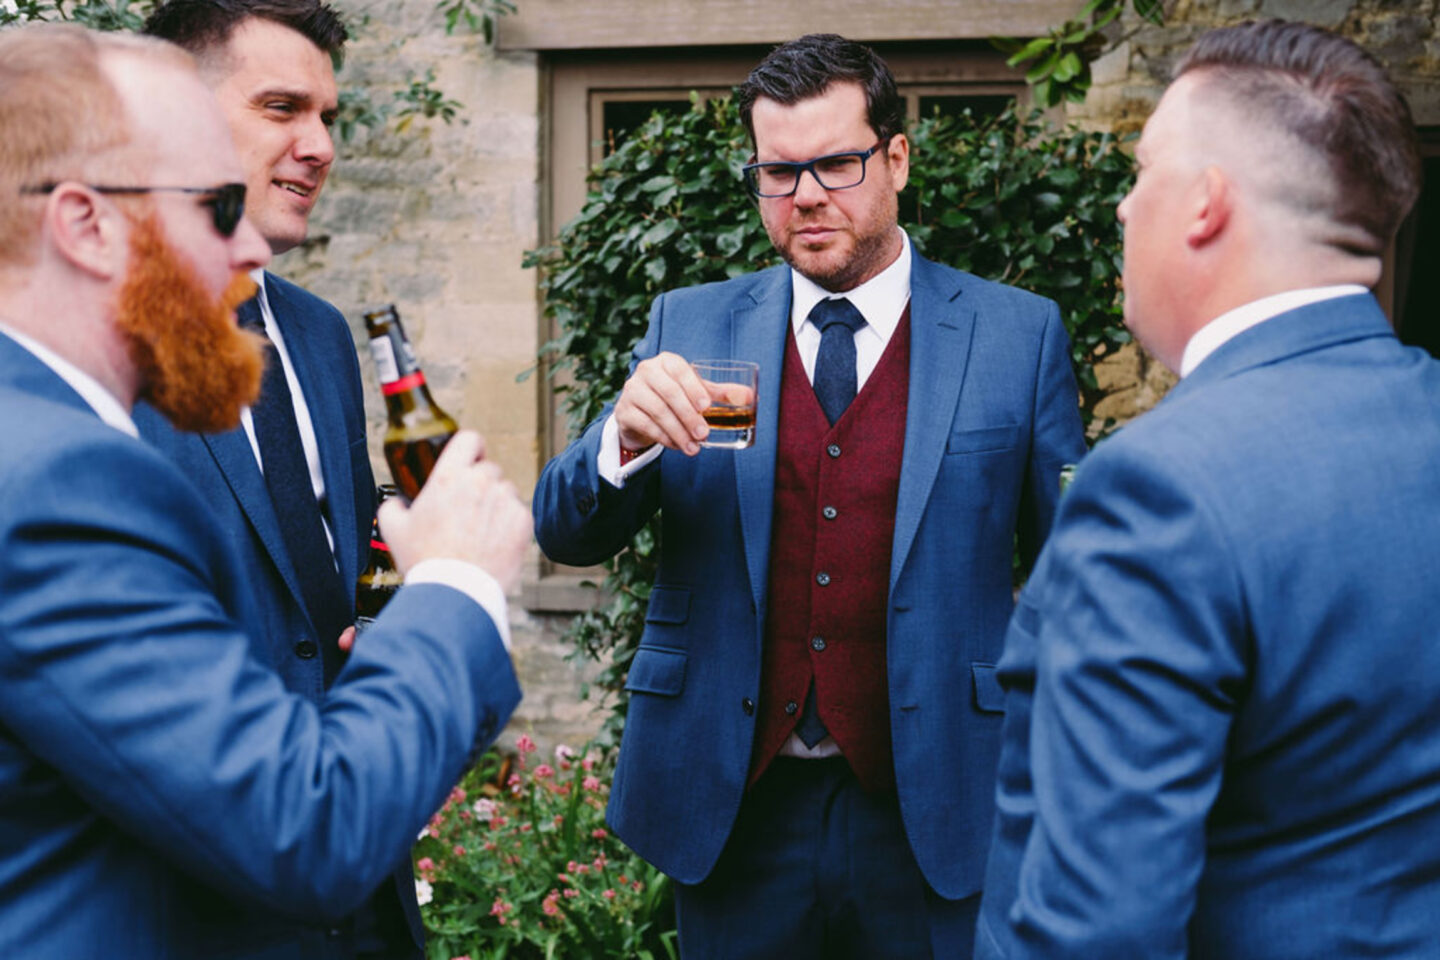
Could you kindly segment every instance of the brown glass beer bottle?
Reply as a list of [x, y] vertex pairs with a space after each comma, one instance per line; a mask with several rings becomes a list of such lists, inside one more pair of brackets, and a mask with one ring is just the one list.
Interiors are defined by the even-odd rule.
[[441, 450], [458, 428], [456, 422], [437, 405], [431, 396], [423, 372], [405, 335], [395, 306], [364, 314], [372, 352], [387, 405], [388, 423], [383, 445], [384, 455], [400, 492], [407, 498], [414, 498], [427, 478]]
[[[404, 579], [395, 566], [388, 548], [381, 536], [377, 519], [372, 524], [369, 559], [368, 563], [357, 579], [356, 604], [356, 632], [362, 632], [373, 622], [385, 605], [400, 588]], [[389, 483], [378, 486], [377, 506], [397, 494], [397, 488]]]

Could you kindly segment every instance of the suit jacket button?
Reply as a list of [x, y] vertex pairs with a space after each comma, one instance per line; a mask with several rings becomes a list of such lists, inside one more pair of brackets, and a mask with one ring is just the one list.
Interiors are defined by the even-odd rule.
[[832, 458], [838, 458], [841, 454], [841, 448], [838, 444], [832, 443], [826, 447], [827, 454]]
[[794, 701], [787, 701], [784, 707], [784, 710], [787, 715], [794, 715], [798, 710], [798, 704]]
[[749, 697], [742, 699], [742, 709], [746, 716], [753, 716], [755, 708], [754, 701]]
[[831, 576], [826, 572], [821, 571], [817, 574], [815, 579], [818, 585], [823, 586], [828, 586], [831, 581]]
[[820, 636], [815, 636], [811, 638], [810, 644], [813, 650], [820, 652], [825, 650], [827, 645], [825, 640]]
[[838, 510], [833, 506], [828, 506], [828, 505], [822, 508], [822, 516], [828, 520], [834, 520], [838, 515]]
[[317, 645], [313, 641], [307, 640], [303, 640], [295, 644], [294, 651], [297, 657], [308, 660], [316, 657], [318, 653]]

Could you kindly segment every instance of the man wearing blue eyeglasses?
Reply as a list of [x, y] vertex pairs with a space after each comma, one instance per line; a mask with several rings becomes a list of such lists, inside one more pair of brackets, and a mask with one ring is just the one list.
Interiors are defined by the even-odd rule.
[[[629, 672], [630, 704], [608, 816], [620, 837], [675, 880], [682, 956], [698, 958], [968, 958], [989, 833], [1002, 700], [993, 672], [1012, 605], [1012, 545], [1033, 561], [1054, 514], [1060, 467], [1084, 452], [1067, 339], [1055, 303], [929, 262], [915, 252], [896, 219], [910, 159], [902, 102], [887, 66], [867, 47], [827, 34], [783, 44], [760, 64], [740, 89], [740, 108], [756, 152], [744, 174], [772, 241], [789, 266], [659, 297], [621, 397], [540, 478], [532, 504], [541, 546], [555, 561], [590, 565], [615, 553], [660, 508], [663, 550], [642, 641]], [[707, 392], [688, 361], [714, 357], [758, 362], [760, 394], [754, 447], [737, 451], [703, 450]]]

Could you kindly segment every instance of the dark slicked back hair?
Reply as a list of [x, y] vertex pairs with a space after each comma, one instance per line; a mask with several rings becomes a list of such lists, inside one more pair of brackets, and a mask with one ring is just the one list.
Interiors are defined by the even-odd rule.
[[206, 61], [227, 44], [235, 29], [247, 19], [256, 18], [270, 21], [295, 30], [332, 58], [337, 68], [343, 59], [343, 47], [350, 34], [336, 9], [318, 0], [167, 0], [153, 10], [142, 29], [144, 33], [170, 41], [189, 51], [197, 60]]
[[1219, 29], [1204, 34], [1177, 64], [1175, 76], [1202, 71], [1207, 87], [1212, 84], [1256, 121], [1285, 131], [1323, 156], [1334, 175], [1337, 207], [1332, 213], [1334, 221], [1363, 229], [1383, 244], [1393, 236], [1421, 191], [1421, 164], [1413, 119], [1404, 98], [1392, 84], [1382, 64], [1354, 42], [1316, 26], [1267, 19]]
[[897, 91], [894, 78], [886, 63], [867, 46], [833, 34], [810, 34], [779, 46], [754, 68], [738, 91], [738, 104], [742, 120], [754, 144], [752, 113], [755, 100], [763, 96], [786, 106], [823, 94], [836, 82], [858, 83], [866, 94], [868, 124], [882, 141], [904, 132], [905, 104]]

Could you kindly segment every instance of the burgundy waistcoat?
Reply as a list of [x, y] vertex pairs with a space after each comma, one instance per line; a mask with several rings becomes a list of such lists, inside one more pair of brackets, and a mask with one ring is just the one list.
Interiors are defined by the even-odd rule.
[[886, 617], [894, 522], [903, 450], [909, 374], [909, 311], [907, 307], [877, 366], [838, 423], [830, 427], [808, 380], [791, 330], [782, 373], [767, 614], [757, 732], [749, 782], [757, 780], [794, 729], [813, 676], [820, 717], [866, 791], [882, 791], [894, 785], [886, 663]]

